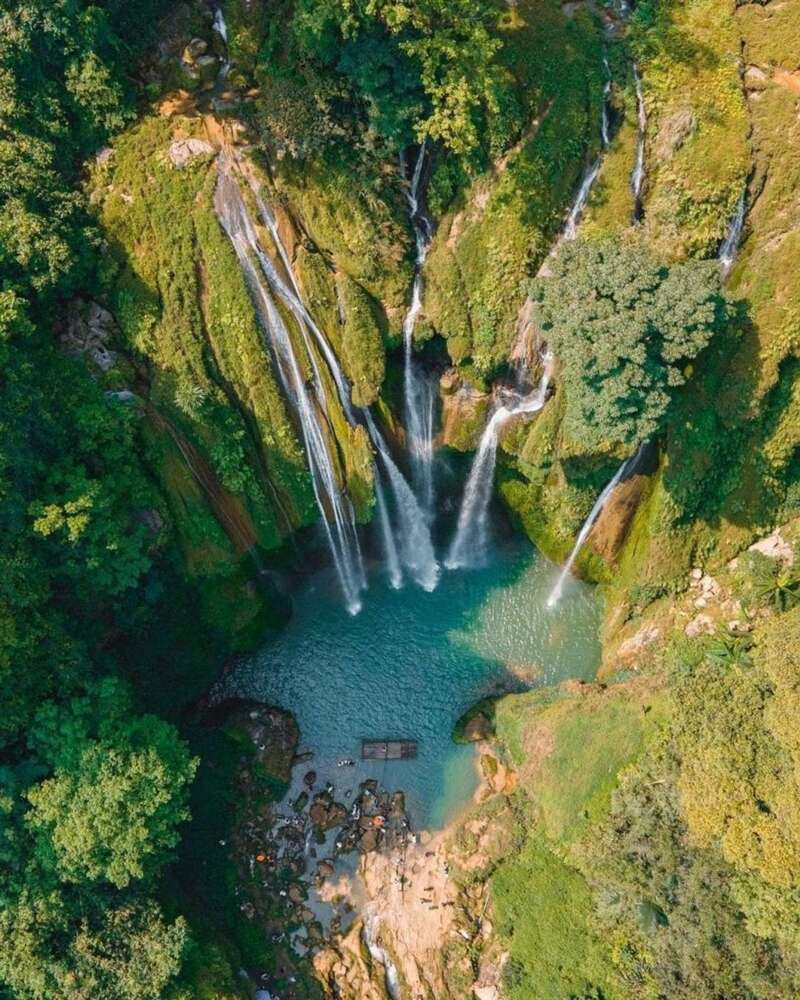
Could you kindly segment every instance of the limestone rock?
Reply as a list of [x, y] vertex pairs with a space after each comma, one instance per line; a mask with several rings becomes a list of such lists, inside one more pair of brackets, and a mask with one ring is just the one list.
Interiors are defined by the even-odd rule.
[[83, 354], [104, 372], [110, 371], [116, 361], [116, 354], [109, 349], [109, 344], [117, 328], [116, 323], [110, 312], [95, 302], [76, 299], [67, 306], [66, 330], [61, 335], [60, 340], [63, 347], [71, 353]]
[[621, 551], [631, 523], [648, 483], [648, 477], [641, 475], [635, 475], [618, 484], [606, 503], [589, 536], [588, 543], [594, 552], [609, 563], [613, 562]]
[[794, 551], [792, 546], [787, 540], [783, 538], [779, 531], [775, 531], [770, 535], [757, 541], [749, 547], [749, 551], [758, 552], [772, 559], [775, 559], [788, 564], [792, 562], [794, 558]]
[[693, 133], [696, 127], [695, 117], [691, 109], [686, 108], [677, 111], [667, 117], [661, 125], [653, 147], [654, 155], [659, 162], [664, 163], [671, 159]]
[[192, 64], [201, 56], [207, 52], [208, 44], [204, 39], [194, 37], [183, 50], [182, 59], [185, 63]]
[[478, 712], [465, 724], [463, 732], [463, 738], [469, 742], [475, 742], [487, 739], [492, 736], [492, 726], [490, 721], [482, 712]]
[[715, 631], [715, 627], [713, 619], [708, 614], [699, 614], [687, 624], [684, 630], [687, 637], [692, 638], [698, 637], [702, 635], [712, 635]]
[[210, 156], [214, 154], [214, 149], [209, 143], [197, 138], [188, 138], [174, 141], [169, 149], [169, 157], [173, 165], [179, 169], [183, 167], [193, 159], [199, 156]]
[[455, 370], [451, 368], [440, 379], [440, 388], [442, 403], [442, 424], [441, 443], [461, 451], [474, 450], [478, 445], [486, 420], [491, 399], [490, 394], [481, 391], [462, 380]]

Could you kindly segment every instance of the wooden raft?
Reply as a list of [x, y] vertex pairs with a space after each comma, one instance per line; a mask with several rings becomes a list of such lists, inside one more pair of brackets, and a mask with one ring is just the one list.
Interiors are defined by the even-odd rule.
[[417, 742], [410, 740], [388, 740], [384, 741], [372, 740], [362, 740], [362, 760], [394, 760], [415, 758], [417, 754]]

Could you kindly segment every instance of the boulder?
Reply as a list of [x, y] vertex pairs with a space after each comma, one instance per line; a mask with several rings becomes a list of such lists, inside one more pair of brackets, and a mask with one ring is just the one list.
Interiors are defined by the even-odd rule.
[[193, 64], [198, 58], [206, 53], [208, 49], [208, 43], [201, 38], [195, 37], [185, 47], [182, 54], [182, 61], [188, 64]]
[[334, 864], [328, 860], [320, 860], [317, 865], [317, 874], [321, 877], [327, 877], [333, 875], [335, 871]]
[[111, 313], [95, 302], [76, 299], [67, 306], [66, 328], [60, 337], [61, 344], [70, 353], [84, 355], [104, 372], [110, 371], [116, 361], [116, 354], [109, 349], [108, 345], [117, 329], [116, 323]]
[[454, 369], [445, 372], [440, 381], [440, 389], [442, 404], [442, 421], [441, 444], [462, 451], [474, 450], [477, 446], [484, 428], [491, 400], [490, 394], [477, 389], [465, 382]]
[[478, 712], [466, 722], [463, 731], [463, 737], [465, 741], [472, 742], [476, 742], [488, 739], [492, 736], [492, 726], [490, 721], [482, 712]]
[[201, 156], [213, 156], [215, 151], [213, 147], [206, 141], [196, 138], [187, 138], [174, 141], [169, 148], [169, 157], [174, 167], [179, 169], [187, 165], [191, 160]]

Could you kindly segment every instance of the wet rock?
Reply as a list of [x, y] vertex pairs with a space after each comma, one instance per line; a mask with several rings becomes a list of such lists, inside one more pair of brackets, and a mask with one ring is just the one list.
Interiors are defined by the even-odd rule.
[[622, 548], [634, 515], [643, 496], [648, 483], [648, 477], [643, 475], [634, 475], [620, 483], [612, 493], [593, 527], [588, 539], [588, 543], [596, 554], [609, 563], [614, 562]]
[[293, 804], [293, 808], [295, 812], [299, 813], [303, 811], [309, 800], [309, 796], [307, 792], [303, 791], [298, 795]]
[[314, 770], [310, 770], [305, 774], [303, 778], [303, 782], [309, 790], [312, 789], [317, 779], [317, 775]]
[[201, 88], [205, 90], [213, 88], [219, 72], [219, 61], [215, 56], [210, 54], [201, 56], [197, 59], [195, 65], [199, 73], [199, 80]]
[[208, 48], [208, 43], [201, 38], [195, 37], [185, 47], [182, 54], [182, 60], [188, 64], [192, 64], [201, 56], [207, 52]]
[[492, 734], [492, 726], [490, 720], [481, 712], [477, 712], [467, 721], [463, 729], [463, 737], [466, 742], [476, 742], [488, 739]]
[[334, 874], [335, 870], [334, 864], [328, 860], [320, 860], [317, 865], [317, 874], [321, 877], [328, 877]]
[[378, 830], [371, 827], [362, 834], [359, 843], [360, 850], [365, 853], [376, 850], [378, 845]]
[[442, 405], [442, 429], [441, 438], [442, 444], [463, 451], [476, 449], [485, 425], [491, 399], [490, 394], [481, 391], [464, 381], [453, 368], [445, 373], [440, 381]]
[[307, 893], [301, 885], [297, 883], [293, 883], [288, 890], [288, 898], [295, 903], [304, 903], [307, 896]]

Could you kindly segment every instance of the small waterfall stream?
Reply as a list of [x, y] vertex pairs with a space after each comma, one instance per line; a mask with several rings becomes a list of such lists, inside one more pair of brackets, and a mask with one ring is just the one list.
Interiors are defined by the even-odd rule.
[[563, 566], [555, 586], [547, 599], [547, 607], [552, 608], [556, 606], [561, 598], [565, 582], [570, 575], [578, 554], [589, 535], [594, 525], [616, 487], [637, 466], [646, 446], [646, 442], [642, 442], [639, 446], [635, 454], [624, 461], [615, 474], [599, 495], [582, 526], [579, 532], [572, 550], [567, 561]]
[[727, 276], [735, 261], [742, 235], [746, 214], [746, 190], [744, 190], [739, 198], [734, 215], [730, 223], [725, 237], [719, 247], [718, 256], [721, 272], [723, 277]]
[[612, 77], [610, 67], [607, 56], [603, 55], [603, 64], [606, 75], [606, 79], [603, 89], [603, 98], [601, 116], [601, 136], [602, 146], [604, 150], [608, 148], [610, 140], [609, 100], [612, 87]]
[[[243, 272], [264, 333], [276, 362], [278, 373], [288, 398], [293, 402], [310, 470], [314, 492], [348, 611], [355, 615], [361, 608], [360, 593], [366, 583], [352, 504], [338, 481], [329, 443], [322, 429], [319, 412], [327, 418], [329, 403], [314, 353], [308, 349], [305, 355], [312, 372], [310, 386], [304, 378], [292, 339], [271, 292], [271, 264], [261, 248], [237, 183], [230, 175], [230, 166], [222, 160], [215, 193], [215, 209], [221, 224], [231, 241]], [[260, 265], [260, 270], [255, 266], [254, 257]]]
[[548, 355], [544, 360], [544, 371], [539, 384], [534, 391], [510, 404], [503, 404], [494, 412], [484, 431], [467, 480], [458, 519], [456, 533], [445, 562], [446, 568], [451, 569], [476, 567], [482, 565], [487, 557], [488, 543], [488, 514], [493, 488], [499, 432], [510, 418], [519, 414], [536, 412], [541, 409], [546, 401], [551, 373], [552, 359]]
[[642, 193], [645, 176], [645, 148], [647, 117], [644, 101], [642, 82], [637, 62], [633, 61], [632, 70], [635, 86], [637, 105], [638, 131], [635, 164], [631, 176], [631, 188], [634, 198], [634, 221], [640, 219], [642, 214]]
[[433, 459], [435, 388], [431, 380], [424, 377], [414, 357], [413, 345], [416, 322], [422, 306], [423, 284], [422, 270], [432, 234], [430, 222], [421, 209], [420, 200], [420, 185], [426, 158], [426, 143], [422, 142], [413, 172], [407, 196], [410, 220], [415, 233], [416, 258], [411, 302], [403, 321], [404, 367], [404, 399], [406, 431], [414, 486], [420, 502], [428, 517], [432, 516], [434, 500]]

